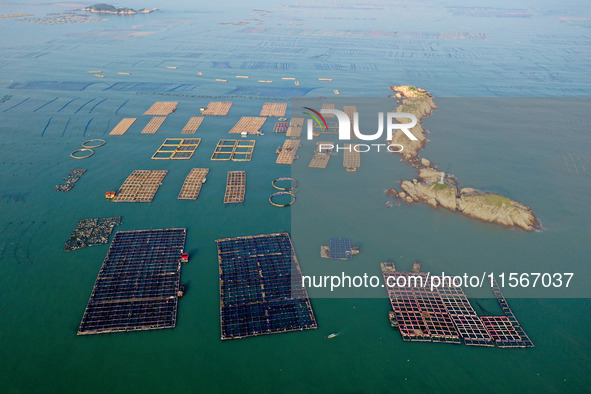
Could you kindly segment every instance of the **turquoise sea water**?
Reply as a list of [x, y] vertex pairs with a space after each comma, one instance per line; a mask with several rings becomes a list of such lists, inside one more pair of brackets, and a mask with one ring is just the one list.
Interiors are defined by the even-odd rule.
[[[549, 1], [534, 8], [512, 2], [492, 8], [464, 8], [446, 3], [402, 5], [379, 3], [344, 3], [336, 6], [319, 2], [278, 5], [260, 2], [255, 6], [238, 4], [233, 7], [178, 5], [154, 14], [110, 18], [101, 22], [48, 26], [0, 18], [3, 41], [0, 57], [0, 96], [13, 95], [0, 106], [0, 350], [0, 387], [7, 392], [107, 392], [424, 392], [508, 392], [527, 391], [582, 392], [591, 387], [589, 349], [589, 243], [590, 144], [586, 129], [589, 110], [589, 8], [583, 3], [564, 6]], [[219, 338], [219, 290], [215, 238], [290, 230], [302, 269], [307, 274], [364, 273], [379, 275], [379, 261], [394, 260], [403, 270], [417, 259], [431, 272], [575, 272], [576, 286], [567, 292], [506, 290], [517, 317], [536, 345], [534, 349], [508, 350], [425, 343], [405, 343], [387, 322], [388, 302], [381, 290], [336, 295], [310, 288], [318, 330], [222, 342]], [[513, 231], [421, 205], [386, 208], [383, 190], [417, 174], [393, 155], [364, 156], [358, 173], [345, 173], [341, 155], [332, 158], [326, 171], [307, 169], [314, 143], [305, 140], [293, 169], [275, 164], [275, 150], [285, 138], [272, 132], [273, 120], [268, 120], [257, 140], [253, 162], [210, 162], [212, 149], [242, 115], [256, 116], [265, 101], [288, 101], [292, 96], [331, 97], [337, 88], [343, 97], [387, 97], [391, 84], [413, 84], [431, 91], [439, 108], [423, 122], [431, 141], [421, 154], [457, 177], [461, 185], [500, 193], [532, 207], [545, 229], [539, 233]], [[123, 215], [121, 230], [186, 226], [191, 262], [181, 272], [188, 291], [179, 306], [178, 326], [172, 330], [80, 337], [75, 335], [107, 247], [99, 246], [65, 253], [62, 246], [80, 218]], [[186, 161], [153, 161], [150, 157], [166, 137], [177, 137], [190, 116], [199, 116], [199, 107], [216, 100], [235, 102], [228, 117], [207, 118], [195, 136], [203, 139], [193, 159]], [[152, 204], [115, 204], [104, 201], [104, 191], [117, 189], [133, 169], [169, 169]], [[291, 175], [301, 180], [297, 203], [291, 209], [277, 209], [267, 203], [273, 178]], [[319, 247], [334, 236], [349, 236], [363, 251], [350, 263], [336, 263], [318, 258]], [[178, 108], [155, 135], [139, 134], [149, 118], [141, 115], [154, 101], [179, 100]], [[247, 202], [236, 206], [222, 205], [226, 171], [247, 170]], [[210, 168], [208, 180], [196, 202], [175, 199], [186, 174], [194, 167]], [[29, 13], [38, 16], [69, 10], [63, 6], [2, 5], [0, 13]], [[68, 155], [90, 137], [108, 140], [89, 160], [75, 161]], [[70, 193], [53, 193], [53, 188], [73, 167], [88, 169]], [[469, 292], [479, 314], [500, 313], [487, 293]], [[123, 116], [139, 118], [125, 136], [106, 135]], [[91, 70], [103, 70], [104, 79], [86, 73]], [[280, 77], [297, 77], [299, 86]], [[163, 5], [129, 3], [134, 7]], [[246, 81], [234, 75], [251, 75]]]

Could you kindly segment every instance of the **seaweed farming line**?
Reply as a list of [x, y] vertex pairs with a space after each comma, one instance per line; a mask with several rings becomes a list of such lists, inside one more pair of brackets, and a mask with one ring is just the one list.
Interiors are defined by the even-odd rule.
[[78, 113], [80, 111], [88, 104], [94, 101], [95, 100], [97, 99], [95, 98], [92, 99], [86, 102], [75, 111], [74, 114]]
[[27, 98], [25, 99], [20, 102], [16, 104], [11, 107], [10, 107], [6, 109], [2, 111], [5, 112], [6, 112], [15, 108], [19, 106], [29, 100], [31, 98]]
[[46, 106], [52, 103], [58, 99], [60, 97], [55, 97], [55, 98], [44, 104], [32, 111], [35, 112], [36, 112]]

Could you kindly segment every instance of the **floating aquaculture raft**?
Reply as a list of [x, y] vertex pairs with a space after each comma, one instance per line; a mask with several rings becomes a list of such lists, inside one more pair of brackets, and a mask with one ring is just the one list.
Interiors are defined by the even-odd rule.
[[107, 218], [100, 219], [100, 223], [98, 218], [80, 220], [77, 226], [64, 246], [64, 251], [70, 251], [96, 245], [104, 244], [108, 243], [109, 237], [112, 232], [114, 227], [121, 224], [121, 216], [117, 217]]
[[222, 139], [217, 144], [213, 154], [212, 155], [211, 160], [222, 161], [226, 161], [230, 160], [237, 161], [251, 161], [256, 141], [254, 140], [236, 140]]
[[454, 343], [459, 344], [462, 339], [465, 345], [480, 346], [497, 346], [501, 348], [514, 347], [534, 347], [509, 308], [496, 283], [492, 288], [504, 311], [506, 316], [493, 316], [479, 317], [472, 307], [462, 288], [442, 280], [439, 287], [431, 288], [430, 273], [419, 272], [421, 264], [415, 263], [412, 272], [397, 272], [394, 263], [380, 263], [393, 311], [390, 315], [391, 324], [400, 330], [403, 340], [408, 341], [424, 341]]
[[124, 118], [115, 126], [109, 134], [110, 135], [122, 135], [126, 133], [126, 132], [136, 120], [138, 118]]
[[292, 118], [289, 124], [289, 126], [286, 132], [286, 136], [292, 138], [299, 138], [301, 134], [304, 122], [304, 118]]
[[113, 199], [114, 202], [151, 202], [168, 171], [166, 170], [135, 170], [125, 181]]
[[141, 133], [144, 134], [153, 134], [157, 132], [157, 131], [165, 120], [167, 116], [157, 116], [152, 118], [149, 122], [144, 128]]
[[356, 144], [345, 144], [344, 154], [343, 159], [343, 165], [348, 172], [355, 172], [360, 166], [360, 153], [355, 150], [357, 146]]
[[226, 116], [228, 113], [233, 103], [231, 102], [210, 102], [205, 110], [201, 111], [203, 115], [214, 116]]
[[231, 238], [217, 240], [220, 278], [220, 306], [221, 336], [222, 340], [317, 328], [315, 317], [309, 299], [306, 288], [302, 286], [300, 267], [288, 233], [276, 234]]
[[248, 134], [258, 134], [261, 128], [265, 122], [267, 118], [265, 117], [247, 117], [243, 116], [234, 126], [229, 133], [234, 134], [240, 134], [244, 132]]
[[200, 193], [201, 188], [206, 179], [209, 169], [205, 168], [193, 168], [190, 172], [186, 178], [179, 194], [178, 199], [192, 200], [196, 200]]
[[276, 164], [293, 164], [293, 162], [296, 158], [296, 153], [299, 148], [300, 144], [300, 140], [293, 140], [289, 139], [284, 142], [283, 146], [278, 149], [277, 152], [278, 156], [276, 160]]
[[227, 175], [227, 181], [225, 194], [224, 199], [224, 204], [233, 203], [240, 203], [244, 202], [246, 182], [246, 171], [229, 171]]
[[308, 167], [315, 168], [326, 168], [332, 152], [333, 148], [333, 144], [329, 142], [318, 142], [317, 147], [314, 153], [314, 155]]
[[260, 116], [269, 117], [280, 117], [285, 116], [287, 107], [287, 103], [264, 103], [264, 104], [260, 113]]
[[191, 117], [183, 129], [181, 133], [184, 134], [193, 134], [197, 131], [201, 124], [204, 119], [204, 117]]
[[161, 116], [165, 116], [170, 114], [175, 111], [178, 104], [178, 102], [156, 102], [143, 114], [146, 115]]
[[170, 138], [165, 140], [159, 148], [150, 159], [167, 160], [171, 159], [174, 160], [187, 160], [191, 158], [202, 140], [198, 138], [179, 139], [177, 138], [172, 139]]
[[176, 229], [129, 231], [116, 233], [98, 275], [78, 331], [78, 335], [170, 328], [175, 328], [180, 284], [181, 254], [185, 244], [186, 228]]
[[74, 187], [74, 185], [86, 171], [85, 169], [73, 169], [73, 170], [69, 172], [68, 176], [63, 179], [67, 182], [64, 184], [60, 184], [55, 186], [54, 191], [68, 192]]

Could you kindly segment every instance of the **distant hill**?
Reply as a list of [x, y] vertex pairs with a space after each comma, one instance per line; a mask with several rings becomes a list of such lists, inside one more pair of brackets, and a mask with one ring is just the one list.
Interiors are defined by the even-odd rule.
[[157, 11], [157, 8], [149, 9], [143, 8], [139, 10], [135, 10], [130, 8], [124, 7], [116, 7], [112, 5], [106, 4], [97, 4], [90, 6], [83, 9], [84, 11], [88, 11], [96, 13], [114, 14], [123, 15], [128, 15], [142, 13], [149, 13]]

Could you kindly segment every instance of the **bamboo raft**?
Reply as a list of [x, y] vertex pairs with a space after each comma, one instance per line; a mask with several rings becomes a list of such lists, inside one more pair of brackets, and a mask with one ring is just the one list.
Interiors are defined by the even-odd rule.
[[280, 79], [285, 80], [294, 80], [297, 78], [291, 77], [283, 77]]
[[206, 177], [210, 169], [204, 168], [193, 168], [188, 175], [185, 180], [177, 199], [186, 200], [196, 200], [198, 197], [203, 184], [206, 182]]
[[234, 77], [244, 79], [249, 79], [250, 77], [251, 76], [246, 76], [238, 75]]
[[281, 117], [285, 116], [287, 108], [287, 103], [264, 103], [260, 113], [260, 117]]
[[180, 139], [178, 138], [170, 138], [165, 140], [159, 148], [150, 159], [165, 160], [187, 160], [191, 158], [202, 140], [198, 138]]
[[277, 152], [278, 154], [276, 161], [277, 164], [286, 164], [291, 165], [295, 159], [297, 151], [300, 146], [300, 140], [295, 140], [289, 139], [284, 142], [283, 146], [279, 148]]
[[181, 134], [193, 134], [197, 131], [204, 119], [203, 115], [200, 117], [191, 117], [189, 121], [187, 123], [182, 130]]
[[225, 340], [318, 328], [317, 324], [306, 288], [302, 284], [302, 272], [288, 233], [278, 233], [217, 240], [219, 266], [221, 339]]
[[246, 171], [229, 171], [227, 175], [227, 181], [225, 194], [224, 199], [224, 204], [237, 203], [243, 203], [245, 198], [246, 176]]
[[240, 140], [222, 139], [217, 144], [211, 157], [211, 160], [220, 161], [251, 161], [256, 141], [254, 140]]
[[155, 102], [143, 115], [161, 116], [165, 116], [170, 114], [175, 111], [178, 104], [178, 102]]
[[168, 171], [166, 170], [134, 170], [124, 182], [113, 199], [114, 202], [150, 202], [152, 201]]
[[355, 172], [360, 166], [360, 153], [355, 150], [356, 144], [345, 144], [345, 147], [343, 159], [343, 165], [347, 170], [349, 172]]
[[247, 117], [243, 116], [234, 126], [229, 132], [231, 134], [242, 134], [244, 131], [248, 134], [259, 134], [261, 128], [265, 122], [267, 118], [265, 117]]
[[202, 113], [202, 115], [209, 116], [226, 116], [228, 113], [233, 103], [231, 102], [210, 102], [206, 108]]
[[288, 129], [286, 133], [286, 136], [292, 138], [299, 138], [301, 135], [303, 127], [304, 122], [304, 118], [292, 118], [289, 125]]
[[166, 116], [156, 116], [158, 117], [153, 117], [149, 122], [144, 128], [141, 133], [144, 134], [152, 134], [156, 133], [166, 119]]
[[185, 246], [186, 228], [116, 232], [99, 272], [77, 333], [83, 335], [171, 328], [175, 327], [177, 319], [178, 300], [180, 295], [181, 254]]
[[[326, 168], [332, 152], [333, 148], [333, 144], [329, 142], [318, 142], [316, 150], [314, 155], [309, 165], [310, 168]], [[322, 149], [320, 148], [323, 144], [324, 146]], [[327, 147], [329, 144], [330, 148]]]
[[331, 82], [334, 80], [331, 78], [318, 78], [318, 81], [324, 81]]
[[130, 127], [136, 120], [138, 118], [124, 118], [115, 126], [109, 134], [110, 135], [121, 135], [125, 134]]

